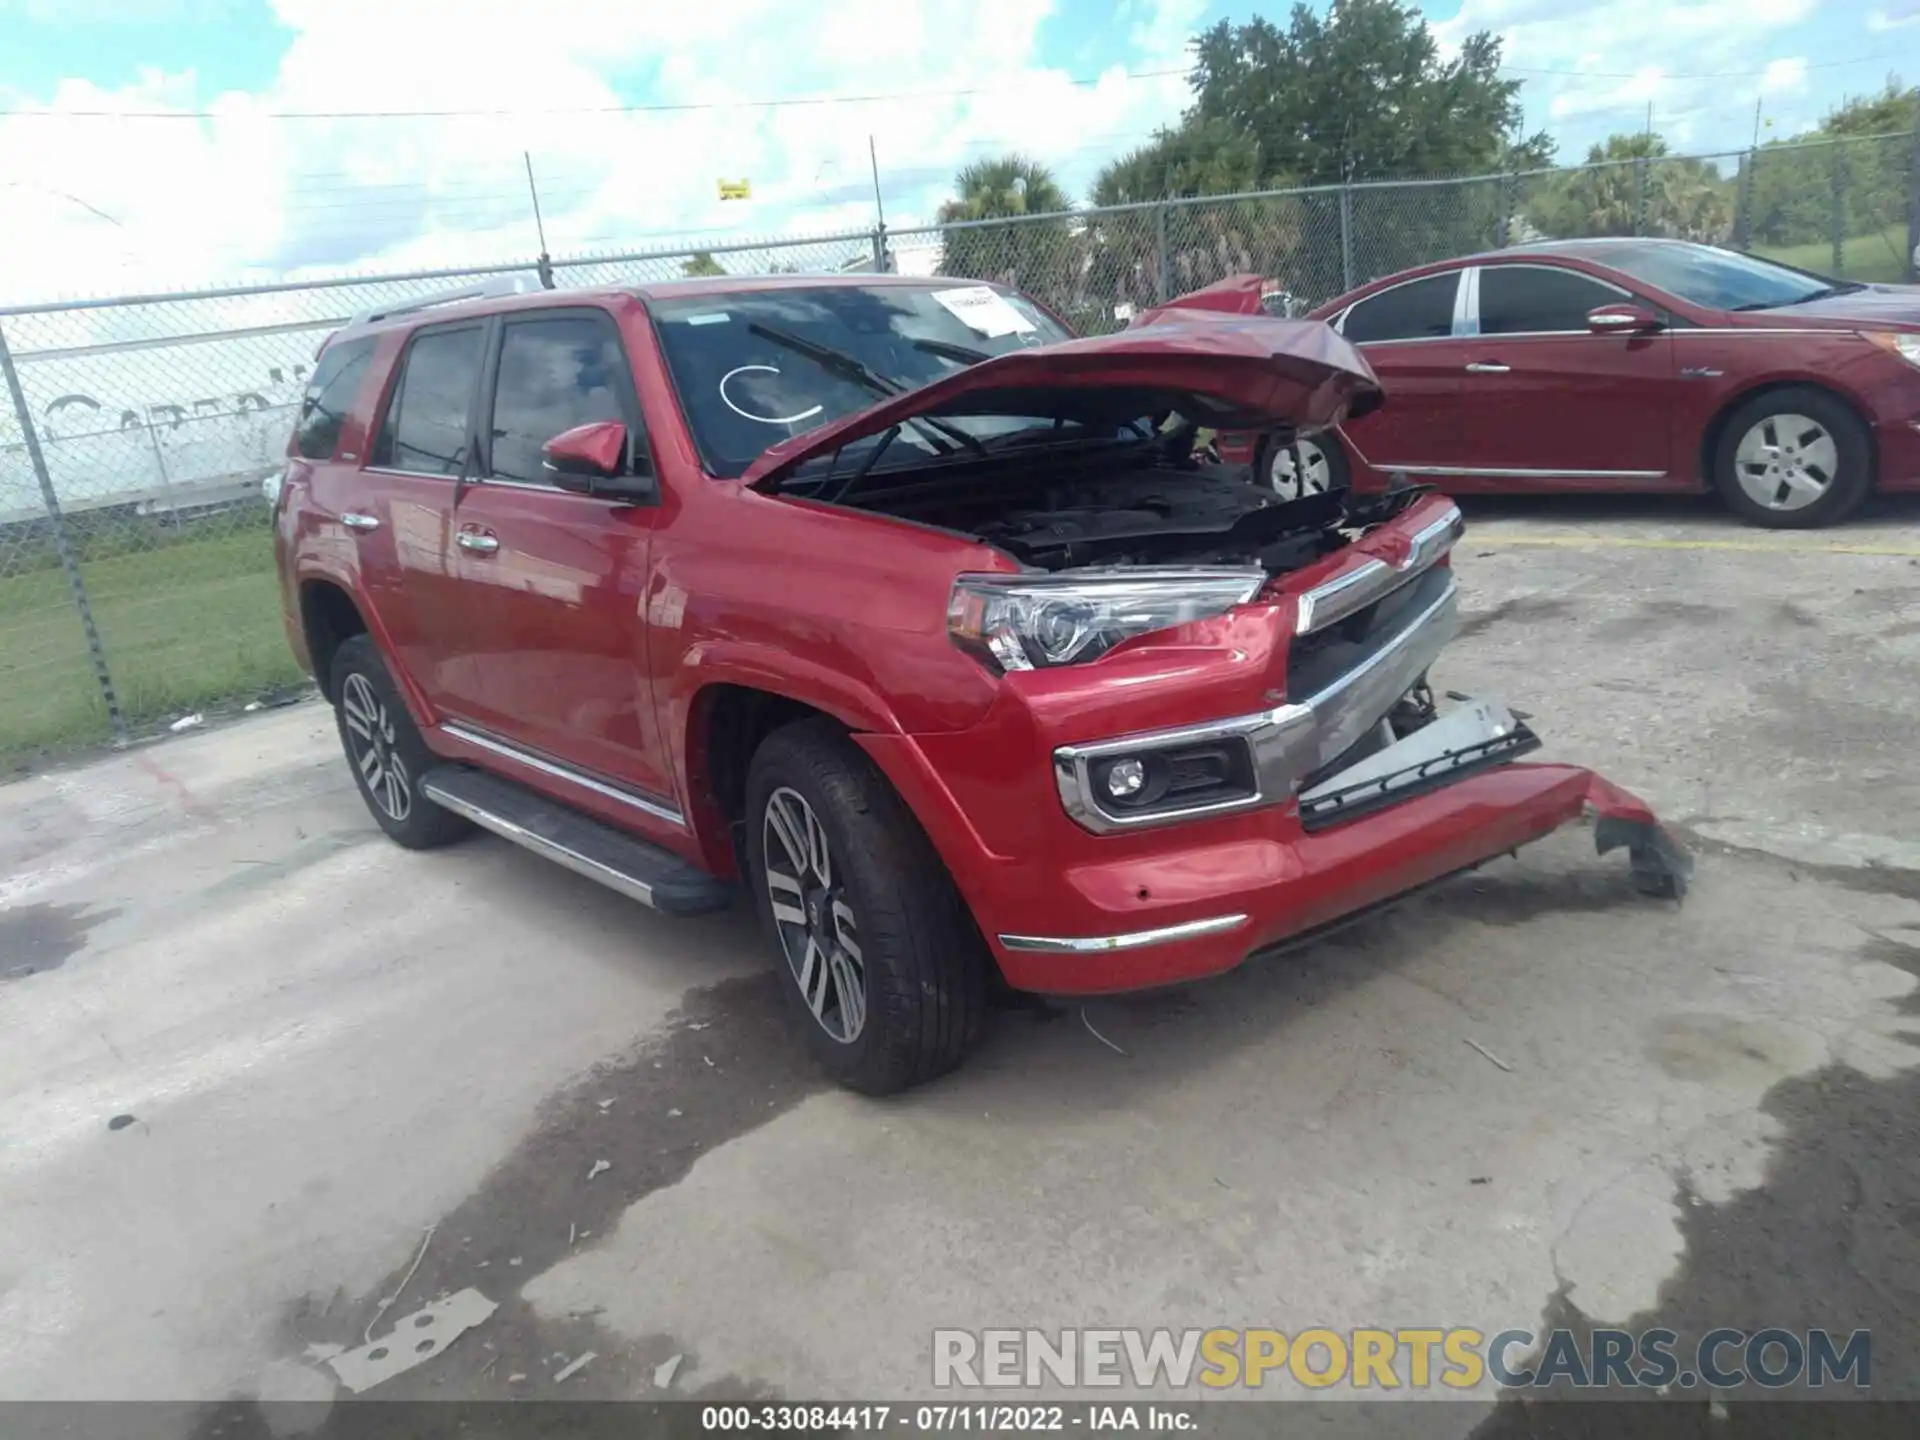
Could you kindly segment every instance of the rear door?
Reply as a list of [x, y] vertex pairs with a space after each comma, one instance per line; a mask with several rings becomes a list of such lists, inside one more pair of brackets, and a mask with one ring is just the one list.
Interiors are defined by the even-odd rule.
[[484, 678], [468, 664], [458, 639], [464, 620], [451, 536], [455, 478], [474, 465], [473, 416], [487, 332], [485, 320], [419, 328], [409, 338], [373, 441], [367, 473], [385, 497], [384, 545], [389, 547], [390, 562], [381, 569], [375, 603], [385, 618], [397, 658], [439, 713], [463, 714], [479, 703]]
[[1469, 313], [1478, 326], [1463, 366], [1463, 457], [1458, 460], [1492, 480], [1520, 483], [1643, 486], [1669, 479], [1673, 400], [1673, 343], [1667, 331], [1632, 335], [1593, 334], [1588, 328], [1586, 314], [1598, 306], [1631, 302], [1660, 310], [1624, 289], [1573, 269], [1541, 264], [1500, 263], [1480, 267], [1468, 296]]
[[1361, 462], [1379, 473], [1434, 465], [1453, 446], [1464, 365], [1463, 337], [1457, 334], [1462, 271], [1451, 270], [1394, 285], [1358, 301], [1339, 318], [1336, 328], [1360, 349], [1374, 369], [1386, 393], [1386, 403], [1374, 413], [1341, 427]]
[[542, 448], [555, 435], [588, 422], [624, 422], [644, 455], [644, 424], [622, 338], [612, 314], [594, 305], [512, 312], [502, 317], [489, 357], [481, 407], [482, 480], [465, 490], [453, 520], [463, 619], [456, 643], [459, 670], [484, 677], [481, 703], [467, 717], [504, 740], [668, 801], [672, 794], [646, 676], [644, 598], [656, 509], [560, 490], [542, 475]]

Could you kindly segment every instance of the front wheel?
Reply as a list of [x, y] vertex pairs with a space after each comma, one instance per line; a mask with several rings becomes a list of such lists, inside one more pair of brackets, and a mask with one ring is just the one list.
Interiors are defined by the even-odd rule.
[[1766, 392], [1742, 405], [1729, 417], [1715, 456], [1714, 482], [1726, 505], [1750, 523], [1771, 528], [1813, 528], [1836, 523], [1856, 509], [1873, 486], [1873, 456], [1867, 430], [1853, 410], [1835, 396], [1805, 386]]
[[1256, 451], [1253, 471], [1257, 479], [1284, 499], [1291, 500], [1310, 495], [1346, 489], [1350, 479], [1346, 458], [1338, 441], [1329, 435], [1296, 438], [1285, 444], [1277, 436], [1269, 435], [1261, 439]]
[[778, 730], [761, 744], [748, 771], [746, 832], [748, 867], [762, 921], [774, 939], [782, 985], [818, 1059], [843, 1085], [873, 1095], [899, 1092], [956, 1066], [982, 1022], [988, 957], [970, 914], [914, 817], [868, 757], [828, 722], [804, 722]]

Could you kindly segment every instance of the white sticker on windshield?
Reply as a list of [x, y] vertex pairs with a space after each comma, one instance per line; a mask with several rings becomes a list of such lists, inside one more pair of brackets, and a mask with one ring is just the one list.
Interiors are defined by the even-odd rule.
[[989, 338], [1031, 333], [1037, 328], [1002, 295], [987, 285], [933, 290], [933, 298], [974, 331]]
[[691, 326], [699, 326], [728, 323], [730, 315], [724, 312], [691, 315], [687, 317], [685, 323]]

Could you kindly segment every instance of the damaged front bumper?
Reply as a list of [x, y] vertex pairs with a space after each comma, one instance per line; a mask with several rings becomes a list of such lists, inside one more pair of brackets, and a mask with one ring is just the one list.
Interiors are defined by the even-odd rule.
[[[1524, 722], [1496, 702], [1468, 702], [1302, 790], [1296, 809], [1273, 809], [1156, 831], [1152, 850], [1107, 860], [1064, 864], [1046, 901], [978, 905], [1008, 980], [1019, 987], [1054, 994], [1108, 993], [1192, 980], [1231, 968], [1252, 953], [1310, 936], [1518, 848], [1582, 817], [1592, 817], [1600, 853], [1626, 848], [1634, 883], [1642, 892], [1676, 898], [1684, 894], [1692, 863], [1640, 799], [1588, 770], [1574, 766], [1514, 762], [1541, 744]], [[1045, 913], [1045, 924], [1017, 923]]]

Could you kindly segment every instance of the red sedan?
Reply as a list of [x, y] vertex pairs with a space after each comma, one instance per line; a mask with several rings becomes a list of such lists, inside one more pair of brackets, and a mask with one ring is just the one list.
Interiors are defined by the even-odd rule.
[[1314, 310], [1361, 349], [1383, 383], [1389, 401], [1377, 411], [1328, 434], [1252, 454], [1278, 489], [1380, 489], [1397, 473], [1453, 493], [1592, 491], [1700, 493], [1710, 488], [1748, 522], [1771, 527], [1813, 527], [1841, 521], [1873, 490], [1920, 492], [1920, 288], [1838, 281], [1737, 252], [1672, 240], [1625, 238], [1545, 242], [1429, 265], [1376, 281]]

